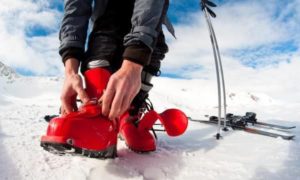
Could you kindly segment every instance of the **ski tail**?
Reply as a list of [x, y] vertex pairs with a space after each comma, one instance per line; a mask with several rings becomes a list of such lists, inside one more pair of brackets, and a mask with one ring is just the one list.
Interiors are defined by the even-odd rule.
[[255, 134], [259, 134], [262, 135], [276, 138], [281, 137], [281, 138], [286, 140], [290, 140], [294, 139], [295, 135], [285, 135], [277, 133], [270, 132], [257, 129], [253, 128], [246, 127], [245, 126], [244, 131]]
[[296, 128], [296, 126], [286, 126], [274, 124], [261, 122], [256, 122], [255, 124], [262, 126], [270, 127], [278, 129], [283, 129], [287, 130]]

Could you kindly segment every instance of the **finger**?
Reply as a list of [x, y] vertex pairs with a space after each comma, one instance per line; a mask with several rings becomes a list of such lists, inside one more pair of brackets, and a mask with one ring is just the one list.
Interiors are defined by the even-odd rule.
[[119, 120], [120, 119], [116, 118], [112, 120], [113, 126], [116, 132], [117, 130], [118, 132], [119, 126]]
[[102, 95], [97, 102], [99, 106], [102, 106], [103, 100], [103, 95], [105, 91], [105, 90], [104, 88], [103, 93]]
[[[128, 99], [129, 103], [128, 107], [129, 106], [130, 109], [130, 105], [131, 106], [133, 101], [137, 95], [138, 94], [133, 93], [131, 94], [130, 95]], [[124, 101], [124, 103], [125, 103], [125, 102]]]
[[128, 97], [125, 97], [122, 103], [122, 106], [123, 108], [120, 113], [121, 114], [125, 113], [125, 110], [126, 112], [129, 108], [133, 98], [132, 97], [132, 96]]
[[109, 119], [114, 119], [120, 116], [121, 111], [125, 108], [123, 107], [122, 106], [122, 105], [125, 93], [123, 92], [125, 91], [120, 90], [118, 91], [117, 91], [112, 103], [111, 108], [109, 115]]
[[115, 91], [112, 87], [111, 89], [111, 85], [109, 85], [109, 86], [103, 95], [102, 100], [103, 98], [102, 103], [102, 112], [104, 116], [108, 116], [109, 115], [112, 102], [115, 95]]
[[76, 99], [73, 101], [72, 102], [73, 111], [78, 111], [78, 107], [76, 101]]
[[103, 100], [103, 98], [101, 98], [97, 101], [97, 105], [102, 108]]
[[74, 109], [68, 109], [65, 107], [63, 106], [65, 105], [60, 106], [62, 107], [61, 110], [61, 115], [64, 116], [74, 111], [72, 110]]
[[73, 111], [72, 102], [71, 97], [67, 97], [63, 95], [61, 98], [61, 104], [62, 104], [61, 106], [64, 113], [68, 114]]
[[90, 99], [89, 98], [87, 94], [83, 88], [79, 87], [76, 89], [76, 91], [79, 97], [83, 104], [84, 104], [88, 103]]
[[130, 99], [129, 98], [130, 101], [130, 105], [132, 103], [134, 99], [137, 95], [138, 94], [131, 94]]
[[83, 88], [83, 85], [81, 77], [79, 75], [74, 78], [74, 80], [73, 87], [78, 96], [84, 105], [85, 104], [89, 101], [89, 98], [87, 94]]
[[63, 105], [65, 113], [68, 114], [72, 112], [73, 110], [72, 105], [69, 103], [64, 103]]
[[61, 116], [65, 116], [66, 114], [65, 110], [62, 105], [60, 108], [60, 114]]

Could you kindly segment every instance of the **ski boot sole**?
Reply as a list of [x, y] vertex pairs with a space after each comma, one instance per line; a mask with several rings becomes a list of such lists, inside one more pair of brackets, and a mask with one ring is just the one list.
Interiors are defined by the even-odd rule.
[[92, 158], [103, 159], [112, 159], [117, 157], [117, 150], [116, 146], [112, 146], [107, 148], [107, 149], [99, 151], [84, 149], [72, 146], [72, 145], [67, 144], [63, 144], [46, 142], [41, 142], [41, 145], [44, 149], [45, 150], [51, 153], [58, 155], [63, 155], [67, 154], [74, 155], [80, 155]]

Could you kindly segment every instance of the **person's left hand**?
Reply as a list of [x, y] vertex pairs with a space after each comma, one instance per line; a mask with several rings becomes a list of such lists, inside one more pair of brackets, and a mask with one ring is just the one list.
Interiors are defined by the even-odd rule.
[[124, 113], [129, 107], [132, 101], [139, 91], [141, 87], [141, 74], [143, 67], [140, 65], [132, 62], [128, 60], [124, 60], [120, 69], [111, 76], [106, 89], [102, 97], [101, 96], [102, 111], [103, 115], [108, 117], [110, 120], [114, 120]]

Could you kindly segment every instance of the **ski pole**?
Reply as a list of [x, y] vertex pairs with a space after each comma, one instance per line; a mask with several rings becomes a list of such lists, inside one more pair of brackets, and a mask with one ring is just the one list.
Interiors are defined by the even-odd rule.
[[[204, 12], [209, 31], [214, 55], [216, 72], [217, 77], [218, 93], [218, 130], [216, 136], [217, 140], [221, 137], [220, 133], [221, 127], [221, 122], [222, 100], [222, 96], [223, 94], [224, 111], [224, 115], [225, 121], [223, 130], [228, 130], [226, 126], [226, 98], [225, 81], [221, 59], [216, 37], [209, 15], [213, 16], [211, 17], [216, 17], [215, 13], [206, 6], [208, 5], [213, 7], [217, 6], [213, 3], [207, 0], [201, 0], [201, 5]], [[220, 80], [220, 78], [222, 81], [222, 86]], [[222, 88], [222, 93], [221, 91]]]
[[[217, 54], [218, 59], [221, 79], [222, 83], [223, 97], [224, 114], [224, 120], [225, 118], [223, 130], [225, 131], [229, 130], [227, 128], [226, 119], [227, 121], [226, 113], [227, 115], [227, 108], [226, 91], [225, 80], [223, 68], [222, 61], [219, 48], [216, 37], [215, 32], [212, 25], [211, 20], [212, 19], [208, 18], [209, 24], [211, 28], [211, 31], [213, 36], [215, 47]], [[208, 14], [207, 11], [206, 13]]]

